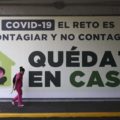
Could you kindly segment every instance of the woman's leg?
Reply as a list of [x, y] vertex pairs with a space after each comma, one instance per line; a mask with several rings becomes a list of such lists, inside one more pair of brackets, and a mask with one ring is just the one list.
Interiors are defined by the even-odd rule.
[[17, 96], [13, 98], [13, 100], [14, 102], [18, 101], [18, 94]]
[[17, 92], [18, 90], [18, 106], [22, 105], [22, 89], [18, 89]]
[[15, 102], [18, 102], [18, 93], [12, 100], [12, 105], [15, 105]]

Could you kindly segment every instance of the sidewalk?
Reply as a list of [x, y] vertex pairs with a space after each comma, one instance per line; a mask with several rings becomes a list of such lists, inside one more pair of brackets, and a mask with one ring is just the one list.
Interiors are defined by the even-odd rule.
[[75, 102], [46, 102], [42, 101], [44, 102], [24, 102], [24, 107], [22, 108], [18, 108], [17, 105], [15, 106], [12, 105], [11, 102], [0, 102], [0, 113], [51, 113], [55, 112], [56, 113], [60, 112], [61, 113], [66, 112], [68, 113], [75, 112], [73, 113], [78, 112], [120, 112], [120, 101], [90, 101], [89, 102], [87, 101], [83, 102], [85, 101]]

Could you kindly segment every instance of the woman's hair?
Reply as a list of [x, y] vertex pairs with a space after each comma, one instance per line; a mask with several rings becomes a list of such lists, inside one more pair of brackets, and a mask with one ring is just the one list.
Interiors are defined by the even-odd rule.
[[20, 72], [24, 72], [25, 70], [21, 65], [20, 70]]

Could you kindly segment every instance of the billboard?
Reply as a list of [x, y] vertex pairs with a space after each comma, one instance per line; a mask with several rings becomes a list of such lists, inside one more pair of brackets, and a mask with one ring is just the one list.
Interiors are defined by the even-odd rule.
[[23, 80], [23, 97], [26, 98], [120, 98], [120, 44], [120, 16], [4, 16], [0, 18], [0, 66], [4, 68], [6, 72], [5, 77], [6, 75], [7, 80], [3, 82], [0, 82], [0, 98], [9, 98], [14, 96], [15, 93], [11, 94], [12, 84], [12, 79], [15, 73], [19, 71], [19, 67], [22, 66], [26, 69], [25, 74]]

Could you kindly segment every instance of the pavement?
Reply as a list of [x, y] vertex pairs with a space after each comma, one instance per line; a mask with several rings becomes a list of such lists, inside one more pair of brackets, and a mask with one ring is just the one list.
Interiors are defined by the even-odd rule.
[[[6, 101], [8, 102], [0, 102], [0, 120], [15, 120], [13, 119], [22, 120], [39, 120], [37, 119], [42, 120], [120, 120], [120, 101], [70, 101], [72, 102], [64, 101], [46, 101], [37, 102], [29, 101], [24, 101], [24, 107], [20, 108], [18, 108], [16, 104], [14, 107], [11, 103], [11, 101]], [[32, 117], [30, 116], [35, 114], [33, 113], [37, 113], [41, 115], [46, 115], [48, 114], [48, 116], [47, 116]], [[59, 113], [60, 116], [55, 117], [53, 114], [53, 116], [49, 116], [50, 113]], [[81, 116], [75, 116], [73, 117], [69, 116], [69, 112], [71, 116], [71, 113], [76, 114]], [[21, 116], [25, 114], [29, 115], [27, 117], [25, 116]], [[96, 112], [98, 116], [96, 118]], [[64, 118], [64, 115], [68, 115], [67, 117], [65, 116]], [[98, 113], [103, 113], [99, 115]], [[90, 114], [92, 114], [93, 113], [92, 117]], [[113, 116], [110, 115], [114, 114], [113, 115]], [[8, 114], [8, 118], [7, 116]], [[61, 113], [63, 114], [60, 114]]]
[[51, 113], [56, 112], [54, 113], [63, 112], [61, 113], [65, 112], [69, 113], [70, 112], [120, 112], [120, 101], [75, 101], [69, 102], [67, 101], [68, 102], [61, 101], [63, 102], [57, 101], [47, 102], [41, 101], [43, 102], [32, 102], [26, 101], [28, 102], [24, 102], [24, 107], [22, 108], [18, 108], [16, 104], [14, 107], [11, 103], [11, 101], [7, 102], [0, 102], [0, 113]]

